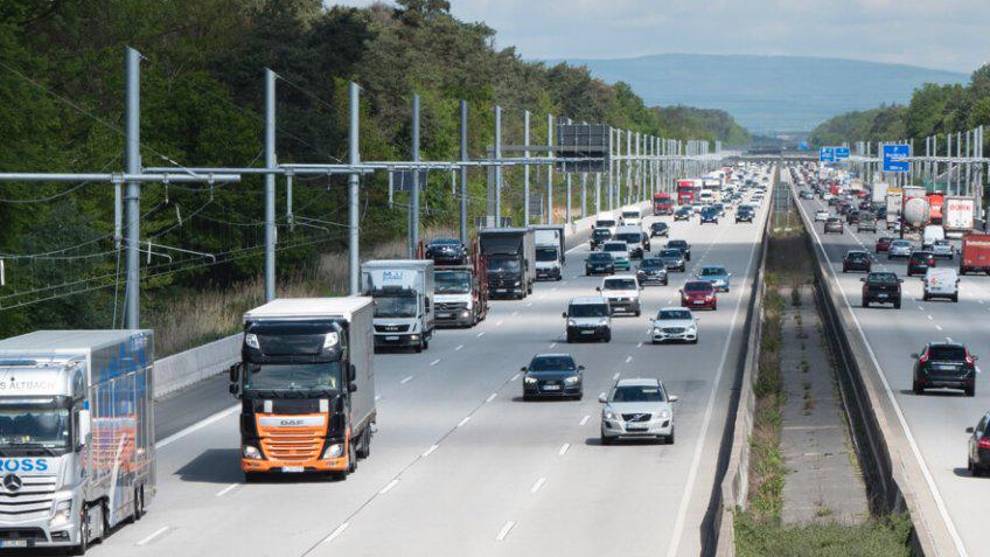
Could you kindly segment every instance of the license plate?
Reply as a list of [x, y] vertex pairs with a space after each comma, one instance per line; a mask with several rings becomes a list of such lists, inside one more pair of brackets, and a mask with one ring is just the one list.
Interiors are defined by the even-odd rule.
[[448, 313], [438, 313], [437, 316], [437, 318], [444, 319], [451, 318], [452, 316], [452, 314]]
[[27, 547], [27, 540], [0, 540], [0, 547], [7, 548], [23, 548]]
[[627, 425], [626, 430], [626, 431], [633, 432], [644, 432], [648, 430], [649, 429], [645, 426], [635, 426]]
[[886, 299], [888, 296], [888, 294], [880, 294], [879, 293], [878, 298], [882, 299]]
[[703, 305], [704, 303], [704, 301], [694, 301], [693, 303], [696, 305]]
[[387, 341], [398, 341], [400, 337], [396, 336], [386, 336], [385, 339]]
[[305, 471], [304, 467], [300, 466], [283, 466], [281, 470], [285, 473], [301, 473]]
[[947, 365], [939, 365], [935, 366], [935, 368], [941, 371], [953, 371], [955, 370], [955, 366]]
[[508, 292], [508, 289], [507, 289], [501, 288], [503, 289], [496, 289], [496, 292], [505, 293], [503, 292]]
[[557, 391], [561, 389], [562, 388], [558, 385], [544, 385], [541, 389], [548, 391]]
[[584, 330], [580, 332], [582, 333], [580, 334], [588, 335], [592, 334], [596, 331], [590, 330]]

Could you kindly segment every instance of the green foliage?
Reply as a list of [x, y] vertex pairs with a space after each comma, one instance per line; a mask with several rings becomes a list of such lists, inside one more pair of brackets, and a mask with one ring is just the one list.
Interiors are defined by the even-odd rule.
[[[588, 69], [524, 62], [512, 48], [495, 50], [493, 29], [453, 18], [447, 0], [401, 0], [395, 8], [379, 2], [367, 8], [328, 7], [320, 0], [79, 0], [72, 2], [8, 0], [0, 3], [0, 164], [4, 171], [120, 171], [123, 165], [123, 47], [131, 45], [143, 53], [141, 90], [142, 156], [144, 166], [261, 166], [263, 122], [263, 70], [267, 67], [277, 72], [277, 149], [279, 162], [334, 162], [347, 158], [347, 83], [361, 84], [361, 156], [363, 160], [401, 160], [410, 158], [412, 94], [422, 96], [422, 158], [438, 160], [459, 157], [459, 99], [470, 102], [470, 155], [480, 158], [493, 141], [493, 104], [502, 105], [505, 142], [522, 143], [523, 110], [532, 111], [532, 141], [545, 141], [547, 115], [611, 124], [670, 138], [742, 138], [744, 132], [724, 114], [688, 109], [651, 109], [625, 84], [608, 85], [590, 76]], [[113, 188], [106, 184], [30, 184], [0, 184], [0, 254], [38, 254], [56, 251], [56, 258], [6, 259], [8, 286], [0, 288], [0, 337], [40, 327], [109, 327], [119, 322], [122, 287], [114, 238]], [[198, 290], [214, 290], [255, 279], [262, 263], [263, 178], [248, 175], [238, 185], [192, 186], [148, 184], [141, 187], [142, 238], [161, 245], [224, 255], [215, 266], [206, 258], [154, 248], [173, 257], [173, 265], [158, 254], [143, 262], [142, 304], [151, 327], [176, 299]], [[295, 178], [294, 215], [320, 220], [290, 227], [285, 215], [284, 180], [278, 181], [278, 269], [282, 280], [346, 245], [346, 196], [343, 177]], [[404, 235], [406, 193], [396, 194], [396, 207], [387, 207], [386, 175], [362, 177], [362, 240], [370, 245]], [[450, 173], [433, 172], [424, 191], [424, 227], [453, 226], [459, 203], [449, 195]], [[484, 210], [486, 173], [474, 170], [468, 182], [472, 220]], [[514, 192], [503, 199], [505, 214], [519, 215], [522, 198]], [[32, 291], [76, 280], [79, 294], [65, 297], [66, 289]], [[522, 170], [507, 169], [506, 184], [520, 184]], [[11, 308], [50, 297], [58, 299]]]
[[783, 526], [777, 523], [758, 520], [748, 512], [737, 512], [734, 518], [736, 554], [740, 557], [752, 557], [774, 555], [797, 557], [843, 557], [847, 556], [868, 557], [908, 557], [911, 553], [909, 542], [912, 526], [909, 516], [900, 514], [892, 515], [862, 524], [850, 526], [834, 523]]

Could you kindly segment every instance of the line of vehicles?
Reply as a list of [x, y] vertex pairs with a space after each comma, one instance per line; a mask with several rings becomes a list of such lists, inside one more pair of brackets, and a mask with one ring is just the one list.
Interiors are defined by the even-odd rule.
[[[811, 165], [790, 168], [792, 178], [802, 199], [814, 199], [815, 195], [829, 202], [840, 215], [844, 210], [847, 223], [860, 224], [863, 219], [884, 218], [888, 230], [898, 233], [899, 237], [883, 236], [876, 239], [873, 254], [865, 250], [849, 250], [843, 258], [842, 272], [861, 271], [868, 274], [863, 278], [861, 305], [865, 308], [877, 303], [890, 304], [896, 309], [901, 308], [903, 279], [894, 271], [872, 269], [878, 254], [885, 253], [888, 262], [905, 259], [905, 276], [922, 275], [922, 303], [939, 298], [958, 303], [960, 275], [976, 272], [990, 273], [990, 236], [975, 228], [975, 199], [949, 195], [913, 186], [894, 188], [883, 182], [866, 185], [836, 169], [819, 170], [817, 179]], [[919, 352], [912, 353], [911, 392], [920, 396], [931, 390], [957, 390], [967, 397], [975, 396], [978, 357], [964, 344], [947, 338], [926, 343]], [[976, 427], [967, 427], [967, 468], [974, 478], [990, 473], [990, 411], [979, 418]], [[839, 216], [822, 209], [815, 212], [814, 221], [824, 223], [823, 232], [844, 233]], [[876, 226], [857, 226], [857, 234], [866, 230], [877, 233]], [[954, 264], [958, 252], [949, 238], [959, 238], [958, 263]], [[857, 198], [862, 199], [858, 209], [853, 208]], [[948, 266], [939, 262], [947, 260]]]

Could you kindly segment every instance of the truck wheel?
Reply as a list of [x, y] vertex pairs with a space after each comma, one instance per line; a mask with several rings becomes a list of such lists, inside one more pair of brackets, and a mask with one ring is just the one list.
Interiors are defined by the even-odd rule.
[[88, 522], [88, 516], [85, 507], [84, 503], [80, 513], [80, 542], [73, 550], [73, 555], [85, 555], [89, 547], [90, 533]]
[[422, 342], [424, 350], [429, 348], [429, 340], [428, 340], [424, 338]]
[[958, 293], [957, 293], [952, 296], [952, 300], [954, 303], [958, 303]]
[[360, 442], [358, 447], [356, 450], [356, 456], [361, 459], [365, 459], [369, 457], [372, 437], [372, 431], [370, 426], [368, 426], [360, 437]]
[[929, 296], [927, 292], [923, 293], [923, 301], [929, 301]]
[[353, 437], [348, 444], [348, 467], [346, 472], [344, 478], [348, 475], [352, 474], [357, 471], [358, 465], [357, 451], [354, 443]]

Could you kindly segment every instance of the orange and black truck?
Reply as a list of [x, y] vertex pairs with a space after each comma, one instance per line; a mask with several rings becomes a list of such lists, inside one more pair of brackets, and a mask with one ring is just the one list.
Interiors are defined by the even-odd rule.
[[373, 299], [365, 297], [341, 297], [337, 298], [289, 298], [275, 300], [245, 313], [241, 361], [230, 368], [231, 393], [240, 400], [241, 467], [247, 481], [275, 474], [321, 474], [343, 478], [357, 469], [358, 459], [368, 457], [376, 422], [373, 358]]

